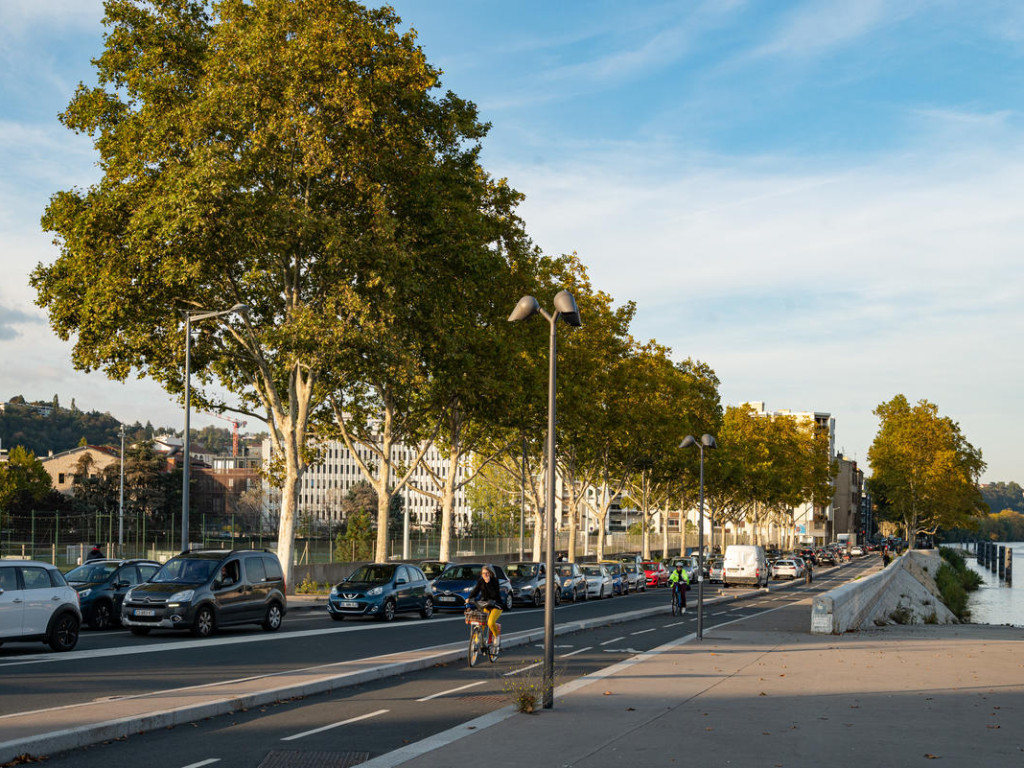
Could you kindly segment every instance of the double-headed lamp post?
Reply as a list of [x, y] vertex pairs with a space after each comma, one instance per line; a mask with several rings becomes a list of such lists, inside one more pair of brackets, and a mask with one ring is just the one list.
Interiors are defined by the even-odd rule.
[[681, 443], [680, 448], [686, 448], [696, 445], [700, 452], [700, 480], [699, 509], [698, 574], [697, 636], [698, 640], [702, 640], [703, 621], [703, 594], [704, 572], [704, 449], [712, 449], [717, 448], [715, 438], [709, 434], [703, 434], [699, 442], [691, 435], [687, 435]]
[[191, 326], [193, 321], [199, 321], [245, 311], [248, 307], [244, 304], [237, 304], [228, 309], [217, 311], [184, 311], [185, 321], [185, 411], [183, 453], [182, 525], [181, 546], [182, 551], [187, 550], [189, 545], [189, 495], [190, 473], [190, 404], [191, 390], [190, 386], [191, 362]]
[[567, 290], [561, 290], [554, 298], [555, 313], [551, 314], [542, 308], [536, 298], [529, 296], [522, 297], [508, 318], [510, 322], [522, 321], [539, 312], [550, 324], [548, 398], [548, 429], [546, 451], [547, 470], [546, 489], [546, 521], [547, 537], [545, 555], [545, 608], [542, 706], [549, 709], [553, 706], [554, 668], [554, 591], [557, 580], [555, 573], [554, 541], [555, 533], [555, 459], [557, 342], [556, 325], [559, 316], [570, 326], [581, 327], [581, 320], [575, 300]]

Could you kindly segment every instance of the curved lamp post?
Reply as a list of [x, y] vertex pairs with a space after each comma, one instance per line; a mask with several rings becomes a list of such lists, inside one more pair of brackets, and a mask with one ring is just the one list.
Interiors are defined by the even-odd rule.
[[575, 300], [567, 290], [561, 290], [554, 298], [555, 310], [553, 314], [541, 308], [537, 299], [531, 296], [522, 297], [508, 318], [510, 322], [521, 321], [540, 313], [550, 324], [548, 398], [548, 411], [546, 503], [546, 520], [547, 538], [545, 554], [545, 602], [543, 688], [542, 699], [544, 709], [553, 707], [554, 617], [555, 560], [554, 555], [555, 459], [556, 391], [557, 347], [556, 324], [560, 316], [567, 325], [579, 328], [582, 324]]
[[704, 448], [711, 450], [717, 447], [715, 438], [709, 434], [703, 434], [699, 442], [691, 435], [687, 435], [680, 445], [681, 449], [697, 445], [700, 452], [700, 485], [699, 506], [698, 581], [697, 634], [697, 639], [702, 641], [703, 619], [703, 593], [704, 571]]
[[247, 306], [243, 304], [237, 304], [228, 309], [217, 311], [184, 311], [186, 336], [185, 354], [185, 413], [183, 451], [182, 529], [181, 543], [181, 551], [188, 550], [189, 510], [190, 457], [190, 374], [191, 326], [192, 322], [218, 317], [247, 310]]

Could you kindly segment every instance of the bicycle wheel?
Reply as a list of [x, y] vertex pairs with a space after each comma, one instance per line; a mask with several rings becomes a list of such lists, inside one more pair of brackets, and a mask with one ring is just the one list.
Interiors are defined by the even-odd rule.
[[488, 643], [486, 647], [488, 658], [491, 663], [494, 663], [500, 654], [500, 647], [495, 645], [492, 643]]
[[680, 609], [679, 602], [675, 591], [673, 588], [671, 599], [671, 606], [673, 618], [679, 615]]
[[482, 640], [480, 626], [474, 625], [471, 631], [469, 640], [468, 657], [468, 662], [470, 667], [474, 667], [478, 659]]

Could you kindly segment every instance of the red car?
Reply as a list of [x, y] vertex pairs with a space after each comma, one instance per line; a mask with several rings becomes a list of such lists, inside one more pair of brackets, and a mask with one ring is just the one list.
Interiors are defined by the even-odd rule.
[[647, 587], [655, 588], [665, 586], [667, 586], [669, 574], [662, 563], [658, 562], [643, 562], [641, 565], [644, 571]]

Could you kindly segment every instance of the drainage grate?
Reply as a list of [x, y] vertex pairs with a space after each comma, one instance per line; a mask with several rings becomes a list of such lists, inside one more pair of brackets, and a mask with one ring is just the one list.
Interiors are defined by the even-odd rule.
[[258, 768], [350, 768], [366, 762], [370, 757], [370, 752], [326, 752], [282, 750], [273, 750], [268, 753]]
[[503, 695], [490, 695], [482, 694], [480, 695], [467, 695], [459, 698], [460, 701], [472, 702], [495, 703], [499, 703], [505, 701], [507, 697]]

